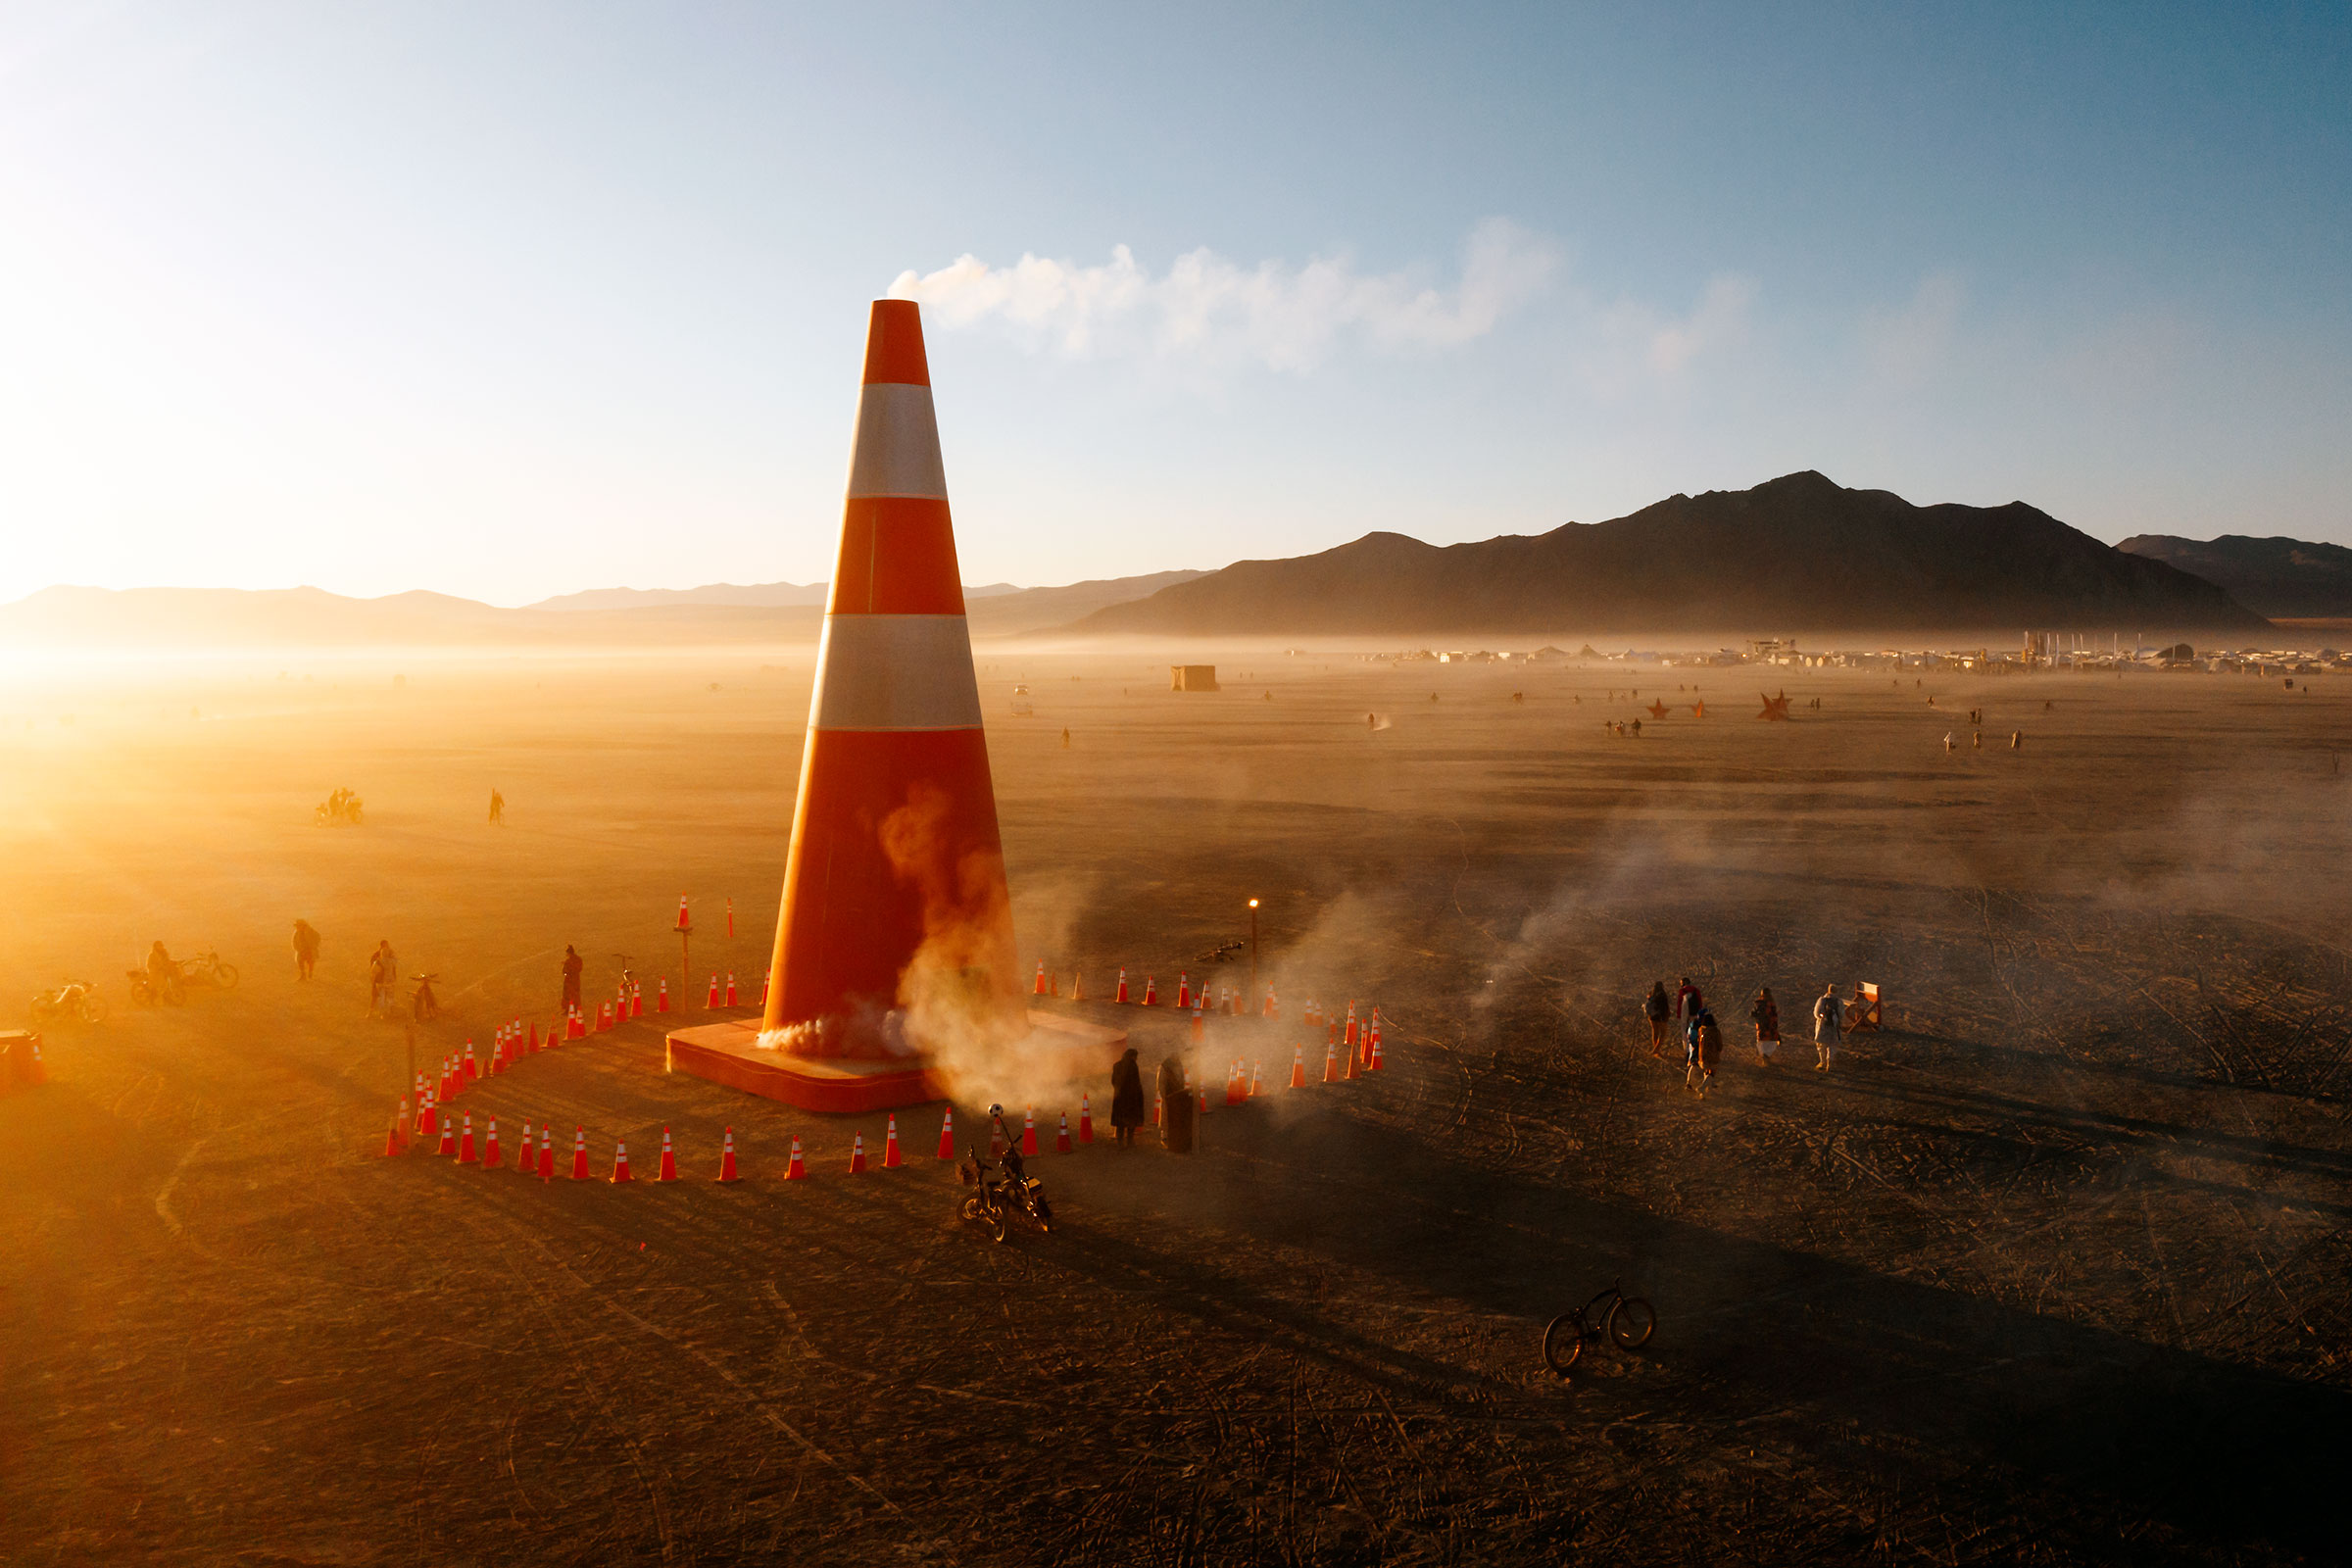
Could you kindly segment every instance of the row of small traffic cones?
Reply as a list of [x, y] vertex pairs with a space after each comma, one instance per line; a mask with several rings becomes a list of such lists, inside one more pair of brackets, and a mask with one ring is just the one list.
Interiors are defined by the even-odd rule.
[[[1271, 985], [1253, 1009], [1241, 989], [1222, 985], [1212, 999], [1206, 984], [1197, 990], [1190, 985], [1189, 972], [1181, 972], [1173, 1005], [1178, 1010], [1231, 1016], [1254, 1015], [1275, 1020], [1282, 1016], [1279, 1001]], [[1133, 994], [1127, 968], [1119, 968], [1111, 1002], [1121, 1004], [1160, 1005], [1154, 975], [1147, 975], [1140, 998]], [[1033, 982], [1033, 996], [1061, 996], [1060, 977], [1040, 961], [1036, 967]], [[1308, 1000], [1300, 1019], [1310, 1030], [1337, 1021], [1317, 1001]], [[1357, 1003], [1348, 1003], [1344, 1028], [1348, 1045], [1357, 1046], [1361, 1034], [1355, 1017]], [[1084, 1000], [1082, 978], [1073, 972], [1069, 994], [1071, 1000]]]

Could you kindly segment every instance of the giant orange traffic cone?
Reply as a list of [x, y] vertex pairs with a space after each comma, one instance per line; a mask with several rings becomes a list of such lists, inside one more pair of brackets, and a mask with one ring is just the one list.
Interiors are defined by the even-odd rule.
[[725, 1129], [719, 1172], [715, 1180], [721, 1183], [731, 1183], [739, 1180], [731, 1126]]
[[[955, 994], [967, 1021], [975, 1003], [985, 1024], [1014, 1036], [1023, 1029], [1009, 900], [918, 307], [909, 300], [873, 302], [838, 560], [832, 582], [803, 761], [762, 1030], [824, 1022], [810, 1055], [875, 1055], [882, 1012], [915, 994]], [[909, 1102], [927, 1096], [920, 1076], [906, 1074]]]
[[675, 1182], [678, 1178], [671, 1136], [668, 1128], [664, 1126], [662, 1130], [662, 1140], [655, 1182]]

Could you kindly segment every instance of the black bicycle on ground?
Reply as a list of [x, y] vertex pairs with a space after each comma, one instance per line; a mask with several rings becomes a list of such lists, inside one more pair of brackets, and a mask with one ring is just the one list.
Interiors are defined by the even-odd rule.
[[1564, 1377], [1579, 1358], [1586, 1343], [1606, 1337], [1622, 1350], [1636, 1350], [1648, 1344], [1656, 1327], [1656, 1313], [1648, 1300], [1624, 1295], [1619, 1282], [1615, 1282], [1580, 1308], [1554, 1318], [1547, 1326], [1543, 1341], [1544, 1359], [1553, 1372]]

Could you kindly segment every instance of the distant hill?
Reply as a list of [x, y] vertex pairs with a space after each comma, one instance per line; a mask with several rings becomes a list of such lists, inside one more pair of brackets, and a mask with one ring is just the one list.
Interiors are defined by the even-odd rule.
[[[552, 610], [536, 606], [513, 610], [422, 591], [360, 600], [310, 587], [280, 590], [148, 588], [124, 590], [58, 586], [0, 607], [0, 645], [135, 649], [211, 649], [514, 646], [605, 647], [814, 643], [822, 621], [822, 588], [807, 603], [764, 604], [697, 598], [706, 590], [643, 591], [642, 599]], [[1191, 570], [1027, 590], [1003, 583], [967, 588], [967, 612], [975, 636], [1015, 635], [1064, 621], [1201, 574]], [[569, 601], [641, 591], [623, 589], [564, 597]], [[733, 590], [738, 593], [796, 587], [777, 583]]]
[[1057, 627], [1062, 634], [1436, 636], [1478, 633], [1798, 634], [1948, 631], [2014, 636], [2026, 627], [2258, 633], [2269, 624], [2210, 582], [2148, 557], [2121, 552], [2021, 502], [1993, 508], [1912, 504], [1886, 491], [1847, 489], [1807, 470], [1740, 491], [1675, 496], [1618, 519], [1440, 548], [1384, 532], [1309, 557], [1242, 563]]
[[2278, 537], [2224, 535], [2207, 542], [2163, 535], [2140, 535], [2120, 542], [2119, 550], [2169, 564], [2217, 584], [2249, 609], [2275, 618], [2352, 618], [2352, 548]]
[[[687, 590], [615, 588], [583, 591], [552, 597], [523, 607], [533, 611], [577, 612], [629, 610], [684, 605], [776, 608], [822, 607], [827, 601], [828, 583], [819, 582], [807, 585], [779, 582], [748, 585], [710, 584]], [[1026, 590], [1012, 583], [964, 585], [966, 601], [1020, 594]]]

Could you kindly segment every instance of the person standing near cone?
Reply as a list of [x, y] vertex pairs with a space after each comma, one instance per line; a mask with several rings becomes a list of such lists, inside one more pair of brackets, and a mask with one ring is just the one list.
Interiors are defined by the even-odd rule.
[[292, 943], [297, 961], [298, 981], [307, 981], [314, 977], [320, 942], [320, 934], [305, 920], [298, 918], [293, 923]]
[[566, 1016], [579, 1006], [581, 999], [581, 975], [584, 965], [574, 947], [567, 944], [562, 968], [563, 1009]]
[[1164, 1058], [1157, 1071], [1157, 1087], [1162, 1104], [1162, 1145], [1169, 1152], [1186, 1153], [1192, 1152], [1195, 1109], [1192, 1098], [1187, 1090], [1183, 1065], [1179, 1056], [1171, 1054]]
[[1111, 1068], [1112, 1095], [1110, 1112], [1116, 1148], [1126, 1149], [1134, 1147], [1136, 1131], [1145, 1121], [1146, 1114], [1137, 1049], [1130, 1046]]
[[1838, 997], [1834, 981], [1814, 1004], [1815, 1036], [1817, 1047], [1817, 1070], [1829, 1070], [1841, 1037], [1843, 1021], [1843, 1004]]

